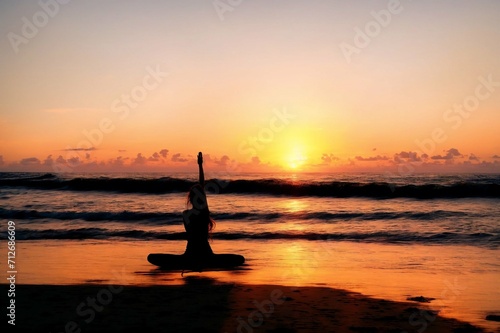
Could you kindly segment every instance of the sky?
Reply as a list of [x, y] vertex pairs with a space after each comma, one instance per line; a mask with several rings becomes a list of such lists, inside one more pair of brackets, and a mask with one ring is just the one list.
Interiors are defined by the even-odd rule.
[[404, 175], [422, 172], [500, 172], [500, 1], [428, 0], [353, 1], [199, 0], [172, 1], [54, 0], [27, 1], [5, 0], [0, 3], [0, 102], [0, 171], [94, 172], [115, 171], [196, 171], [196, 152], [203, 151], [207, 167], [222, 172], [324, 172], [373, 171]]

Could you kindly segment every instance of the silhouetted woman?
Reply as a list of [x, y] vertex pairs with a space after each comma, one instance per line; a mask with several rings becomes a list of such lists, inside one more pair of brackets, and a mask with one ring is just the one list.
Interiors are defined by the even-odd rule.
[[188, 209], [183, 212], [184, 226], [187, 233], [187, 246], [184, 255], [198, 259], [213, 255], [213, 252], [209, 243], [209, 232], [215, 227], [215, 223], [210, 216], [207, 200], [204, 187], [203, 157], [201, 151], [198, 155], [199, 177], [199, 184], [194, 185], [189, 191], [187, 201], [187, 207]]

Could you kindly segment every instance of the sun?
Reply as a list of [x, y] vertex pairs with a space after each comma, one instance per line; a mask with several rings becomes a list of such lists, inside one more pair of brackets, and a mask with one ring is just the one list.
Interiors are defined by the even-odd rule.
[[294, 146], [289, 153], [286, 158], [286, 164], [290, 170], [300, 170], [304, 165], [307, 161], [307, 157], [305, 153], [303, 148], [298, 146]]
[[321, 136], [321, 132], [314, 128], [304, 127], [297, 125], [286, 129], [282, 132], [278, 133], [273, 141], [262, 155], [263, 159], [267, 159], [274, 165], [279, 166], [281, 170], [295, 173], [312, 171], [316, 162], [322, 155], [325, 151], [329, 151], [331, 148], [325, 146], [326, 140]]

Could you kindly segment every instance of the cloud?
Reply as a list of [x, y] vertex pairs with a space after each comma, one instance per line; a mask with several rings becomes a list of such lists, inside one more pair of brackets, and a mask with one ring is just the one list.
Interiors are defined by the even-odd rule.
[[[4, 169], [6, 164], [12, 168], [21, 167], [25, 170], [45, 170], [52, 168], [59, 170], [79, 171], [120, 170], [137, 170], [145, 168], [156, 170], [167, 167], [173, 170], [182, 170], [186, 163], [195, 164], [196, 159], [194, 155], [179, 153], [173, 154], [167, 149], [158, 150], [151, 155], [142, 153], [136, 153], [129, 158], [121, 154], [100, 159], [96, 153], [92, 153], [96, 148], [89, 149], [65, 149], [66, 153], [59, 155], [48, 155], [26, 158], [9, 163], [0, 154], [0, 164]], [[323, 153], [316, 157], [318, 164], [307, 164], [312, 168], [347, 168], [356, 168], [360, 170], [369, 170], [383, 166], [400, 167], [406, 163], [411, 163], [418, 167], [421, 172], [445, 170], [460, 171], [498, 171], [500, 164], [500, 154], [488, 155], [487, 161], [483, 161], [480, 156], [470, 153], [464, 155], [456, 148], [445, 149], [439, 154], [430, 156], [413, 151], [400, 151], [392, 155], [353, 156], [340, 159], [331, 153]], [[274, 170], [281, 169], [280, 165], [263, 161], [257, 156], [252, 156], [249, 162], [241, 163], [227, 155], [217, 156], [205, 154], [204, 159], [207, 164], [216, 170], [223, 169], [229, 172], [237, 170], [251, 171]]]
[[26, 158], [21, 160], [20, 163], [21, 165], [28, 166], [38, 165], [42, 163], [41, 162], [38, 158], [34, 157], [29, 157], [31, 158]]
[[53, 108], [51, 109], [45, 109], [41, 110], [42, 112], [56, 114], [61, 114], [80, 113], [101, 112], [103, 112], [107, 111], [102, 109], [88, 108]]
[[54, 162], [53, 157], [52, 159], [52, 155], [50, 155], [43, 161], [43, 165], [48, 166], [52, 166]]
[[456, 157], [460, 157], [463, 155], [457, 150], [458, 149], [452, 148], [445, 152], [448, 154], [444, 155], [436, 155], [431, 157], [431, 159], [436, 160], [452, 160]]
[[55, 161], [53, 157], [54, 156], [50, 155], [43, 161], [43, 166], [64, 167], [71, 167], [71, 168], [83, 165], [86, 165], [80, 158], [79, 156], [72, 157], [66, 160], [63, 156], [59, 155]]
[[[407, 151], [409, 152], [403, 151], [399, 152], [401, 153], [396, 153], [394, 156], [394, 161], [398, 163], [417, 162], [421, 162], [422, 158], [418, 156], [418, 152]], [[422, 157], [424, 157], [423, 154]]]
[[453, 148], [452, 148], [448, 150], [447, 153], [448, 155], [457, 156], [462, 156], [462, 155], [457, 149]]
[[218, 160], [214, 159], [213, 162], [217, 165], [221, 166], [225, 166], [231, 161], [229, 157], [227, 155], [223, 155], [220, 160]]
[[124, 149], [120, 149], [119, 151], [118, 149], [118, 152], [123, 153], [123, 152], [127, 152], [128, 151]]
[[3, 165], [4, 164], [3, 155], [0, 155], [0, 165]]
[[83, 164], [83, 161], [80, 161], [80, 159], [77, 155], [76, 157], [69, 158], [67, 161], [68, 164], [72, 166], [76, 166], [80, 164]]
[[163, 150], [160, 150], [159, 154], [164, 158], [167, 158], [169, 151], [170, 150], [165, 149], [161, 149]]
[[500, 165], [500, 161], [496, 160], [491, 162], [492, 161], [484, 161], [484, 160], [479, 163], [475, 164], [470, 163], [470, 161], [466, 161], [463, 163], [467, 162], [471, 165], [473, 165], [479, 167], [483, 170], [490, 170], [496, 173], [498, 173], [498, 172]]
[[251, 164], [256, 165], [260, 165], [261, 163], [261, 161], [259, 157], [257, 156], [253, 156], [251, 159]]
[[[75, 167], [81, 164], [83, 164], [83, 161], [80, 161], [80, 157], [78, 156], [76, 156], [66, 159], [60, 155], [59, 156], [56, 160], [56, 164], [62, 164], [72, 166], [70, 167]], [[51, 155], [50, 158], [52, 159]]]
[[125, 159], [121, 156], [119, 156], [114, 159], [109, 160], [109, 162], [108, 164], [112, 166], [121, 167], [124, 165]]
[[153, 155], [148, 158], [148, 161], [155, 162], [159, 162], [161, 160], [160, 156], [156, 151]]
[[472, 161], [478, 161], [479, 163], [479, 159], [476, 155], [472, 154], [469, 156], [469, 160]]
[[56, 163], [61, 164], [65, 164], [66, 162], [66, 161], [60, 154], [56, 160]]
[[430, 158], [433, 160], [452, 160], [453, 158], [453, 156], [447, 155], [435, 155]]
[[356, 156], [355, 159], [359, 161], [369, 162], [376, 161], [384, 161], [389, 160], [389, 158], [385, 156], [382, 156], [378, 155], [373, 157], [368, 157]]
[[205, 164], [213, 163], [217, 163], [217, 159], [213, 158], [212, 157], [210, 154], [206, 153], [207, 154], [203, 154], [203, 160]]
[[328, 164], [333, 163], [331, 162], [336, 161], [340, 160], [332, 154], [322, 154], [321, 161], [322, 159], [323, 163]]
[[78, 151], [76, 152], [83, 151], [87, 152], [89, 151], [93, 151], [98, 150], [94, 147], [89, 147], [91, 148], [71, 148], [63, 149], [63, 151]]
[[141, 154], [143, 153], [138, 153], [136, 157], [132, 162], [133, 164], [142, 165], [146, 164], [147, 160], [148, 159]]
[[230, 158], [226, 155], [223, 155], [220, 161], [221, 166], [222, 165], [227, 165], [228, 162], [230, 162]]
[[186, 162], [189, 160], [185, 158], [182, 158], [180, 153], [177, 153], [173, 155], [172, 156], [171, 160], [174, 162]]

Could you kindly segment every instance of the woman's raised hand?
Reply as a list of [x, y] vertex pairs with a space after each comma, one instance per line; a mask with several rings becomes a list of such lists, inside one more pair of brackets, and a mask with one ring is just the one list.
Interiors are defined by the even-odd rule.
[[199, 152], [198, 155], [198, 159], [197, 161], [200, 166], [203, 162], [203, 157], [202, 152]]

